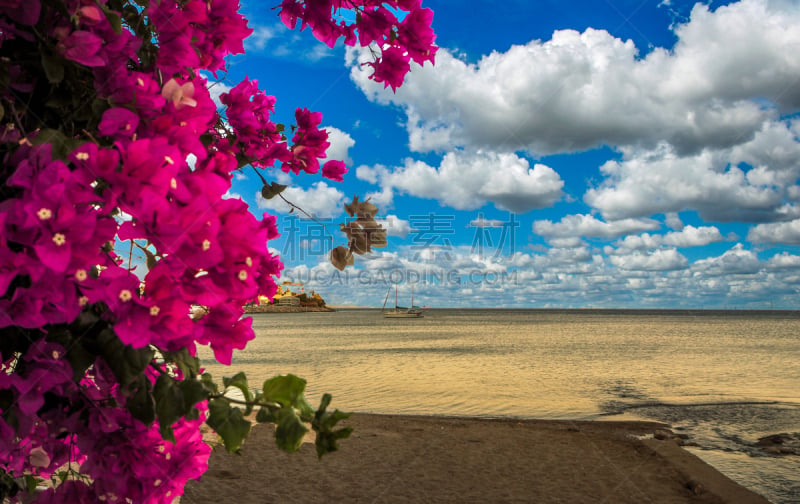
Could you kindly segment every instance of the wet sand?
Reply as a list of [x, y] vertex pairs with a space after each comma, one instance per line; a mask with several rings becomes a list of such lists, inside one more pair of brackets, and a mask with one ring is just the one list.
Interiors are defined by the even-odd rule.
[[209, 462], [209, 469], [200, 482], [190, 481], [181, 504], [233, 501], [237, 504], [290, 503], [625, 503], [768, 503], [766, 499], [740, 486], [679, 446], [674, 439], [656, 440], [651, 436], [665, 425], [647, 422], [591, 422], [491, 419], [357, 414], [346, 422], [356, 429], [352, 437], [342, 442], [341, 450], [317, 460], [313, 444], [304, 444], [297, 454], [285, 454], [275, 447], [272, 427], [257, 425], [239, 455], [228, 455], [221, 446], [216, 447]]

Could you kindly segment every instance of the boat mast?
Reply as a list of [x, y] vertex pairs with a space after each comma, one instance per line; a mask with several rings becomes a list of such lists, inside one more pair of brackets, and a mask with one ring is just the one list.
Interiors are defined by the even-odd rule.
[[383, 311], [385, 308], [386, 302], [388, 301], [388, 297], [390, 293], [391, 289], [389, 289], [388, 291], [387, 289], [387, 294], [384, 301], [382, 308]]

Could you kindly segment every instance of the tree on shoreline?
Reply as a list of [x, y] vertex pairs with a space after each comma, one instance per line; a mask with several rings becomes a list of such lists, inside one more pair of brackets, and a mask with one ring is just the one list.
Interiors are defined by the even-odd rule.
[[[0, 5], [0, 231], [0, 497], [41, 502], [170, 502], [207, 469], [209, 450], [199, 429], [205, 422], [219, 434], [228, 450], [237, 451], [252, 425], [245, 417], [255, 410], [257, 422], [275, 422], [277, 444], [285, 450], [297, 450], [309, 423], [316, 432], [318, 455], [333, 451], [350, 430], [336, 426], [347, 414], [328, 410], [328, 394], [315, 411], [304, 398], [305, 380], [291, 375], [270, 378], [254, 393], [241, 372], [217, 385], [208, 374], [200, 375], [195, 345], [210, 345], [218, 362], [229, 365], [233, 349], [241, 349], [254, 337], [250, 319], [241, 318], [243, 305], [261, 295], [273, 296], [282, 264], [266, 247], [277, 234], [274, 216], [255, 217], [244, 202], [224, 198], [235, 170], [254, 169], [264, 181], [264, 197], [278, 195], [282, 188], [270, 180], [271, 170], [321, 176], [340, 181], [347, 169], [341, 161], [323, 161], [329, 144], [320, 113], [298, 107], [291, 130], [270, 120], [277, 102], [248, 77], [221, 97], [225, 112], [217, 111], [201, 71], [224, 72], [227, 56], [244, 52], [242, 40], [252, 32], [234, 0], [7, 0]], [[432, 13], [416, 0], [283, 0], [277, 9], [287, 27], [310, 28], [314, 36], [332, 47], [337, 40], [374, 48], [373, 79], [397, 89], [411, 65], [434, 60]], [[369, 226], [371, 205], [355, 201], [348, 211], [362, 222], [345, 228], [351, 247], [332, 259], [339, 266], [377, 240]], [[148, 259], [143, 283], [113, 250], [117, 239], [139, 248]], [[40, 480], [52, 479], [53, 487], [33, 495]], [[231, 387], [241, 390], [244, 400], [233, 400], [224, 394]], [[193, 304], [209, 307], [205, 313], [189, 317]]]

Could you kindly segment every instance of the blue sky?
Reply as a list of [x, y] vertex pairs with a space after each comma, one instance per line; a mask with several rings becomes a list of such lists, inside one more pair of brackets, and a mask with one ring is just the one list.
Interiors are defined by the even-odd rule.
[[[800, 120], [800, 2], [793, 0], [694, 3], [675, 0], [509, 1], [504, 2], [437, 0], [422, 3], [433, 10], [439, 50], [436, 66], [416, 67], [395, 95], [372, 82], [359, 64], [367, 55], [345, 47], [326, 48], [306, 32], [289, 32], [263, 3], [251, 0], [242, 6], [255, 32], [246, 42], [247, 54], [231, 59], [229, 71], [213, 89], [218, 94], [247, 75], [277, 99], [276, 120], [289, 124], [299, 105], [322, 112], [332, 140], [330, 157], [345, 160], [350, 170], [341, 184], [306, 175], [292, 179], [286, 197], [317, 217], [317, 222], [301, 219], [279, 200], [261, 200], [259, 179], [251, 172], [237, 177], [230, 193], [247, 201], [256, 214], [266, 211], [278, 215], [282, 237], [270, 244], [285, 260], [284, 279], [302, 282], [336, 305], [380, 306], [389, 287], [398, 280], [408, 296], [413, 283], [417, 303], [431, 307], [792, 308], [800, 307]], [[330, 247], [345, 244], [337, 224], [344, 221], [343, 204], [355, 195], [375, 201], [389, 233], [389, 246], [360, 258], [343, 274], [328, 263]], [[283, 184], [290, 181], [278, 171], [265, 174]]]

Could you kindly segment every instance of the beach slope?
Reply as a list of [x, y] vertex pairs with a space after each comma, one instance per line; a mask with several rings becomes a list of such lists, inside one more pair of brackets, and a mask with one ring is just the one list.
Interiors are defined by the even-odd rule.
[[305, 444], [297, 454], [285, 454], [275, 447], [270, 426], [256, 426], [239, 455], [229, 455], [219, 446], [211, 456], [209, 469], [200, 482], [189, 482], [181, 504], [196, 504], [234, 499], [236, 504], [291, 503], [610, 503], [713, 503], [762, 504], [769, 501], [741, 487], [669, 440], [639, 439], [665, 426], [646, 422], [588, 422], [437, 417], [357, 414], [347, 421], [356, 429], [352, 437], [342, 443], [341, 450], [317, 460], [313, 444]]

